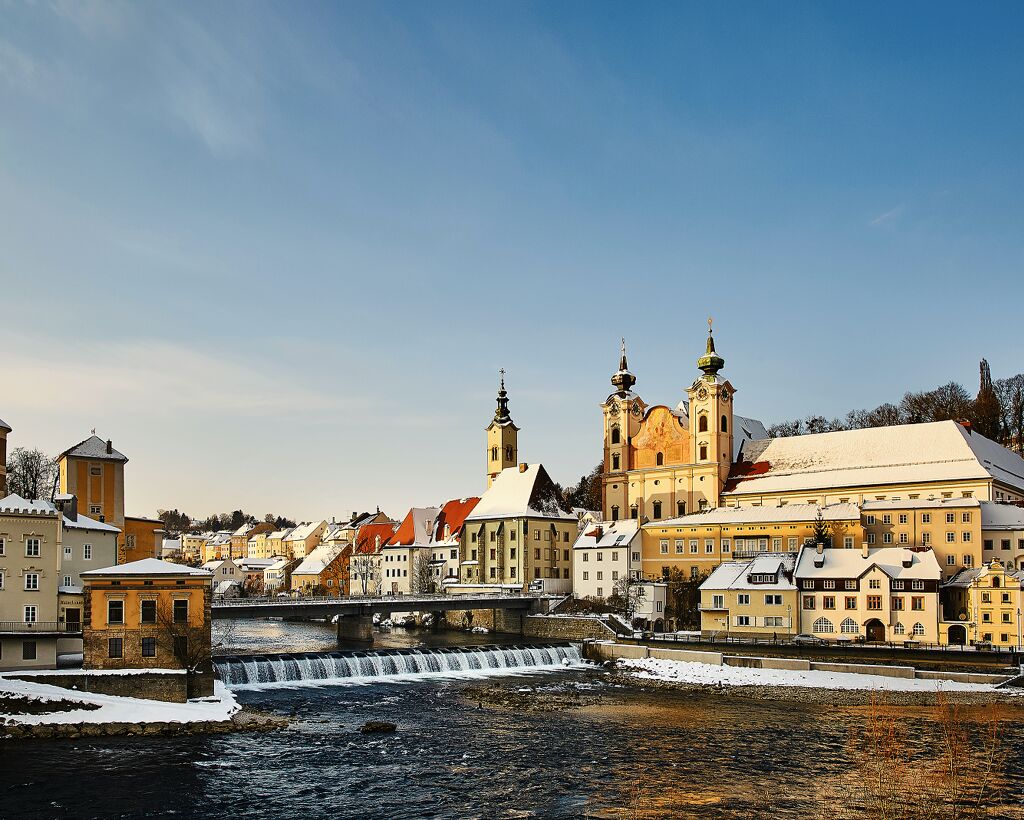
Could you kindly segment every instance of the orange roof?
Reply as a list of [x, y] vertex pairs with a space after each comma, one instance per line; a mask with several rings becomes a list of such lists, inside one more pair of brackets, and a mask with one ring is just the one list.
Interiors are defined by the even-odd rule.
[[448, 501], [443, 505], [435, 526], [434, 537], [437, 541], [444, 540], [444, 530], [447, 525], [452, 536], [457, 536], [460, 532], [466, 518], [472, 511], [480, 500], [479, 496], [463, 499], [456, 499]]
[[380, 546], [386, 545], [395, 533], [395, 528], [392, 522], [364, 524], [359, 528], [356, 540], [356, 552], [371, 553], [376, 551], [376, 538], [380, 537]]

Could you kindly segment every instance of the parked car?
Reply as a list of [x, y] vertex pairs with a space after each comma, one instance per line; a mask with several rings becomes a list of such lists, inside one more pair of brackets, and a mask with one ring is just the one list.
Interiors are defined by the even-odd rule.
[[815, 645], [822, 645], [827, 643], [825, 640], [813, 635], [801, 633], [796, 635], [792, 638], [792, 642], [796, 644]]

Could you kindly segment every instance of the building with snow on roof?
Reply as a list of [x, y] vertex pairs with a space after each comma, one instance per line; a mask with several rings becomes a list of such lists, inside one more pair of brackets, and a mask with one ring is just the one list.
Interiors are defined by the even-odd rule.
[[480, 500], [479, 496], [460, 499], [453, 499], [443, 503], [435, 523], [430, 546], [430, 565], [435, 591], [444, 591], [448, 585], [459, 583], [459, 576], [461, 544], [466, 517], [472, 512]]
[[336, 544], [321, 544], [313, 549], [293, 570], [291, 576], [291, 590], [300, 594], [313, 595], [340, 596], [346, 594], [348, 585], [348, 572], [350, 548]]
[[574, 596], [582, 598], [607, 599], [623, 588], [626, 580], [640, 580], [642, 576], [641, 549], [641, 532], [637, 521], [628, 520], [594, 524], [579, 535], [572, 547], [573, 568], [572, 575]]
[[1002, 503], [981, 503], [983, 551], [983, 559], [986, 564], [993, 560], [998, 560], [1010, 569], [1024, 570], [1024, 507]]
[[318, 521], [301, 523], [290, 532], [283, 540], [284, 554], [295, 558], [302, 559], [312, 552], [321, 542], [321, 537], [328, 525], [325, 520]]
[[1010, 568], [995, 558], [978, 567], [962, 570], [942, 585], [942, 611], [943, 621], [940, 625], [942, 642], [954, 645], [977, 644], [1019, 649], [1024, 643], [1021, 608], [1024, 603], [1024, 572]]
[[798, 615], [797, 587], [794, 577], [797, 553], [765, 553], [747, 560], [726, 562], [717, 567], [699, 587], [700, 598], [699, 605], [701, 634], [707, 637], [788, 638], [795, 634]]
[[435, 591], [430, 565], [431, 543], [435, 525], [441, 511], [439, 507], [410, 508], [395, 532], [381, 549], [381, 581], [383, 594], [400, 595], [414, 593], [430, 593]]
[[800, 552], [795, 571], [799, 594], [799, 631], [827, 640], [862, 640], [870, 642], [909, 643], [939, 643], [939, 590], [942, 574], [933, 550], [926, 548], [909, 549], [898, 547], [869, 548], [866, 544], [861, 550], [825, 548], [818, 546], [806, 546]]

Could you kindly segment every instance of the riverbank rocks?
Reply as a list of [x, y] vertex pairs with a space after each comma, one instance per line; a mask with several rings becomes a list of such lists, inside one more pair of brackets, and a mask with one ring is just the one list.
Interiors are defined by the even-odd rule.
[[515, 689], [507, 688], [498, 683], [486, 686], [470, 687], [462, 691], [463, 699], [479, 708], [488, 707], [511, 709], [519, 711], [556, 712], [580, 708], [598, 703], [602, 700], [601, 696], [592, 692], [582, 692], [576, 688], [568, 686], [552, 687], [519, 687]]
[[268, 731], [287, 727], [289, 721], [284, 717], [242, 709], [228, 720], [220, 721], [199, 721], [188, 723], [162, 722], [131, 723], [123, 722], [96, 724], [7, 724], [0, 726], [0, 740], [47, 739], [75, 739], [118, 737], [178, 736], [201, 734], [223, 734], [239, 731]]
[[385, 721], [367, 721], [358, 729], [362, 734], [381, 733], [394, 733], [397, 729], [397, 724]]

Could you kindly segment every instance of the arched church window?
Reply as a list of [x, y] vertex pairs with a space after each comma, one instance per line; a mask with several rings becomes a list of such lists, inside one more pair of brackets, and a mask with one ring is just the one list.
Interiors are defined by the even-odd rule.
[[611, 444], [620, 444], [620, 428], [616, 426], [611, 429]]
[[620, 470], [620, 454], [612, 454], [612, 470]]
[[652, 507], [653, 505], [653, 519], [660, 519], [662, 516], [662, 503], [659, 501], [654, 501]]
[[632, 519], [638, 519], [638, 508], [636, 505], [632, 505], [630, 509], [630, 514]]
[[726, 433], [728, 432], [728, 421], [727, 416], [723, 415], [721, 418], [721, 424], [720, 426], [721, 432]]
[[491, 452], [491, 461], [498, 461], [498, 446], [493, 446]]
[[686, 513], [686, 501], [677, 501], [677, 516], [684, 516]]
[[661, 467], [664, 463], [664, 454], [661, 452], [656, 452], [656, 465]]
[[698, 418], [698, 432], [708, 432], [708, 422], [706, 414], [701, 414]]
[[703, 461], [703, 460], [707, 460], [708, 449], [707, 445], [701, 445], [699, 448], [699, 459]]
[[612, 521], [619, 521], [619, 508], [616, 504], [611, 507], [611, 517]]

